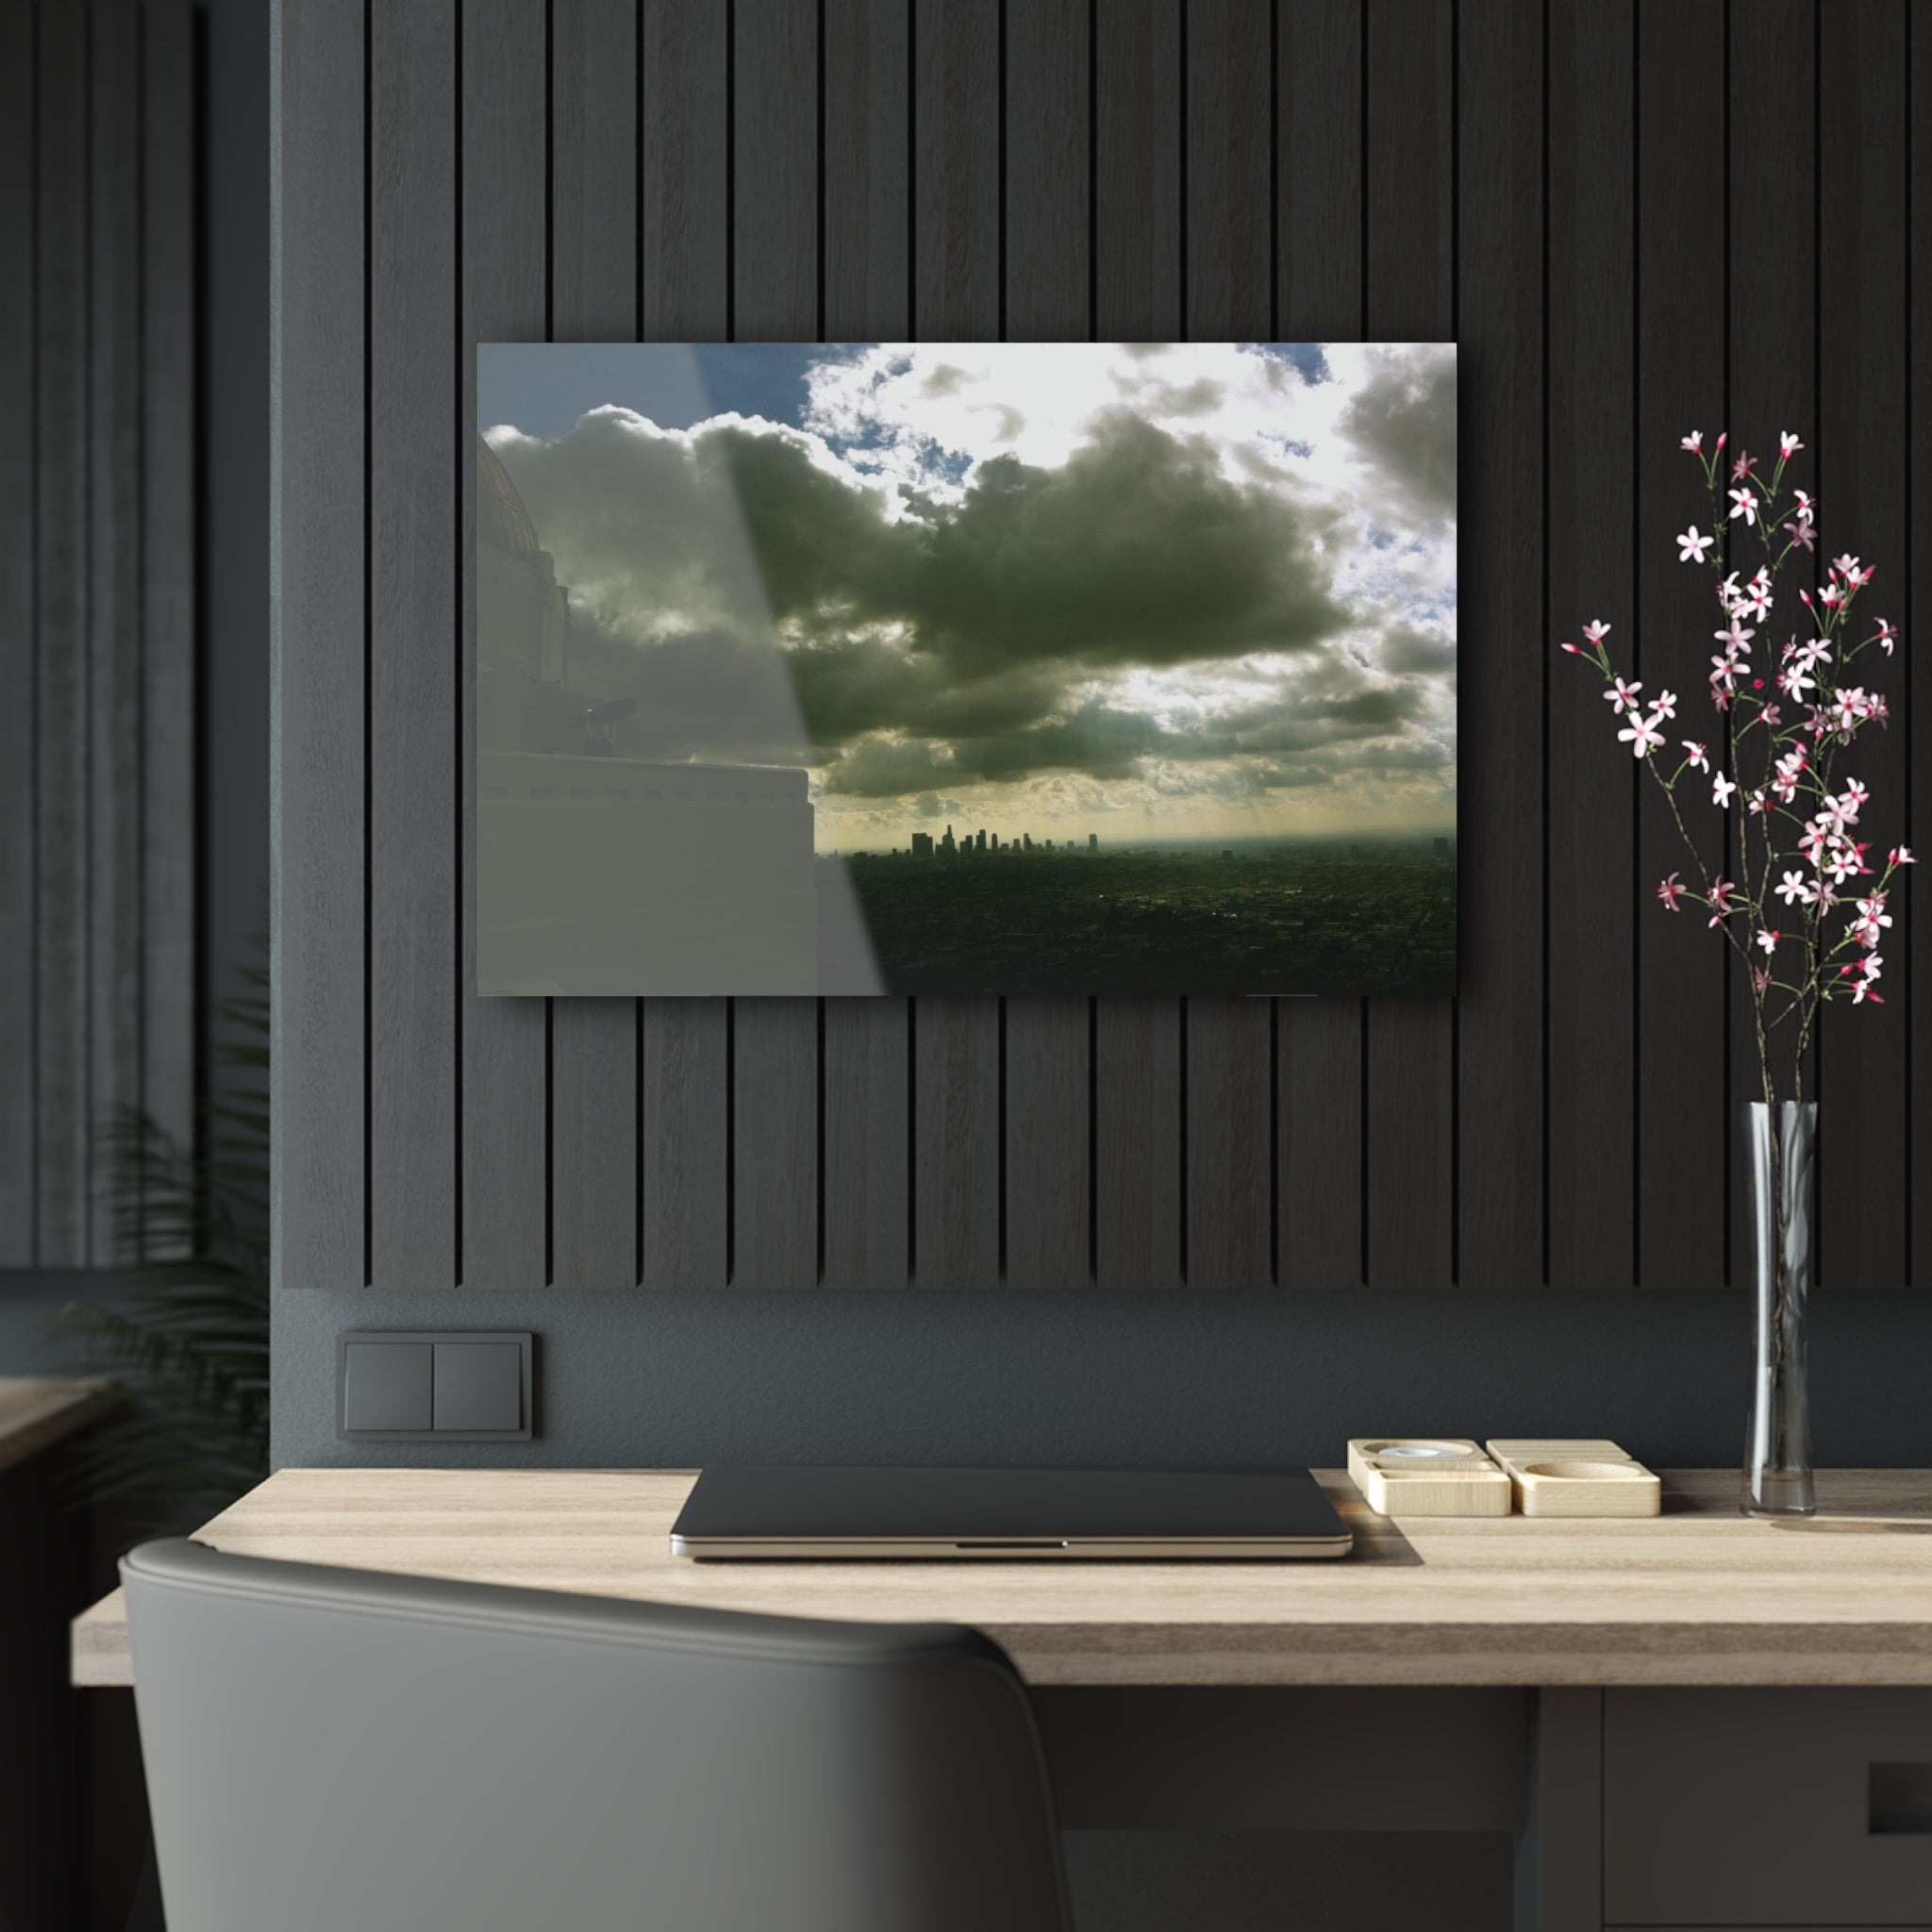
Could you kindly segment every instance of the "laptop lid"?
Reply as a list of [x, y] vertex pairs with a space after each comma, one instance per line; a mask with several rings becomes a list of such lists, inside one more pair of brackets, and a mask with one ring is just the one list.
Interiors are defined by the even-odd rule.
[[1310, 1474], [745, 1465], [706, 1468], [671, 1531], [674, 1553], [704, 1558], [960, 1557], [1246, 1558], [1346, 1555], [1353, 1538]]

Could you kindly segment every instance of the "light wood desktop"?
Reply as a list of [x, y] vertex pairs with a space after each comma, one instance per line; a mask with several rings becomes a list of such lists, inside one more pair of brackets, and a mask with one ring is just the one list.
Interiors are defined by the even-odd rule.
[[[1824, 1472], [1816, 1519], [1762, 1523], [1738, 1515], [1736, 1472], [1663, 1472], [1662, 1514], [1652, 1519], [1441, 1518], [1392, 1524], [1368, 1510], [1343, 1471], [1317, 1472], [1358, 1541], [1340, 1563], [695, 1563], [671, 1556], [668, 1532], [694, 1473], [283, 1470], [199, 1532], [224, 1551], [479, 1581], [801, 1615], [967, 1622], [999, 1641], [1036, 1690], [1064, 1821], [1071, 1825], [1517, 1830], [1523, 1928], [1587, 1932], [1607, 1924], [1932, 1924], [1932, 1831], [1911, 1824], [1932, 1777], [1932, 1472]], [[75, 1620], [72, 1669], [79, 1685], [130, 1684], [125, 1612], [117, 1593]], [[1872, 1764], [1900, 1771], [1906, 1785], [1882, 1800]]]

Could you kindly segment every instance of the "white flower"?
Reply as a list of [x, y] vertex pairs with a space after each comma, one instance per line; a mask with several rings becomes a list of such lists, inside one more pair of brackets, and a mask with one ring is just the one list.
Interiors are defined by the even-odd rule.
[[1708, 771], [1707, 744], [1688, 740], [1682, 742], [1687, 755], [1687, 762], [1690, 768], [1702, 771]]
[[1619, 741], [1631, 742], [1633, 757], [1639, 759], [1646, 758], [1653, 750], [1663, 743], [1662, 734], [1657, 728], [1659, 721], [1655, 717], [1643, 718], [1634, 708], [1628, 713], [1629, 726], [1618, 733]]
[[1781, 432], [1779, 441], [1780, 446], [1780, 460], [1787, 460], [1804, 446], [1797, 436], [1790, 432]]
[[1728, 779], [1721, 771], [1713, 774], [1712, 785], [1712, 802], [1718, 807], [1727, 808], [1731, 798], [1738, 789], [1736, 783]]
[[1811, 903], [1817, 898], [1817, 890], [1814, 884], [1805, 878], [1800, 872], [1788, 871], [1783, 874], [1780, 884], [1774, 889], [1788, 905], [1797, 902]]
[[1678, 536], [1676, 540], [1680, 547], [1680, 561], [1703, 561], [1705, 552], [1710, 548], [1716, 541], [1713, 535], [1701, 535], [1694, 523], [1686, 532]]
[[1641, 682], [1628, 683], [1620, 676], [1613, 680], [1612, 687], [1603, 693], [1605, 700], [1611, 703], [1616, 712], [1634, 711], [1637, 708], [1637, 695], [1643, 688]]
[[1729, 514], [1732, 520], [1742, 519], [1750, 525], [1755, 525], [1759, 501], [1755, 491], [1746, 487], [1731, 490], [1727, 492], [1734, 506]]

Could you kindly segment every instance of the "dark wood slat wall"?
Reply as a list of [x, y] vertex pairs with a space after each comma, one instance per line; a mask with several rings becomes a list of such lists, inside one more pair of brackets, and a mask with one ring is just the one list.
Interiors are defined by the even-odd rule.
[[[1932, 58], [1903, 0], [1857, 0], [1822, 31], [1818, 0], [1571, 0], [1546, 8], [1493, 0], [447, 0], [396, 16], [363, 0], [282, 0], [278, 660], [280, 1278], [288, 1286], [1307, 1288], [1718, 1286], [1740, 1262], [1728, 1107], [1749, 1076], [1740, 1006], [1701, 924], [1650, 916], [1670, 831], [1554, 640], [1596, 614], [1694, 717], [1708, 581], [1676, 571], [1660, 531], [1702, 515], [1675, 439], [1730, 417], [1754, 450], [1792, 426], [1824, 455], [1825, 541], [1880, 558], [1903, 620], [1918, 485], [1932, 443], [1909, 364], [1911, 304], [1932, 286], [1932, 188], [1911, 108], [1932, 103]], [[460, 908], [475, 862], [467, 754], [475, 340], [927, 339], [1460, 338], [1463, 392], [1462, 993], [1457, 1001], [972, 1000], [475, 1001]], [[1821, 1247], [1829, 1286], [1903, 1286], [1924, 1237], [1906, 1204], [1928, 1159], [1908, 1103], [1932, 1034], [1900, 1007], [1832, 1019], [1813, 1060], [1827, 1116]], [[1868, 759], [1890, 827], [1925, 752], [1898, 733]], [[1888, 983], [1932, 985], [1910, 947], [1908, 898], [1889, 951]]]
[[[632, 0], [557, 0], [551, 25], [551, 339], [558, 341], [629, 341], [639, 336], [638, 18]], [[625, 1288], [639, 1280], [638, 1074], [640, 1002], [634, 999], [578, 999], [555, 1002], [552, 1014], [551, 1262], [555, 1279], [588, 1288]]]
[[190, 9], [167, 0], [129, 4], [12, 6], [0, 25], [6, 189], [0, 192], [0, 241], [10, 267], [0, 316], [6, 417], [17, 431], [0, 466], [0, 661], [9, 697], [0, 729], [0, 924], [8, 936], [0, 968], [0, 1269], [102, 1267], [128, 1259], [98, 1154], [97, 1132], [138, 1109], [187, 1143], [196, 1124], [196, 592], [193, 138], [195, 90]]

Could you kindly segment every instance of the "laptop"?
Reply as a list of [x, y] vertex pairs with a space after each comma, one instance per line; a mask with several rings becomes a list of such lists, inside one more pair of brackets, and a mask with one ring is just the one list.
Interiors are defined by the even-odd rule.
[[673, 1553], [701, 1559], [1271, 1559], [1341, 1557], [1350, 1552], [1354, 1539], [1314, 1477], [1305, 1471], [1266, 1474], [814, 1466], [726, 1466], [704, 1470], [671, 1530]]

